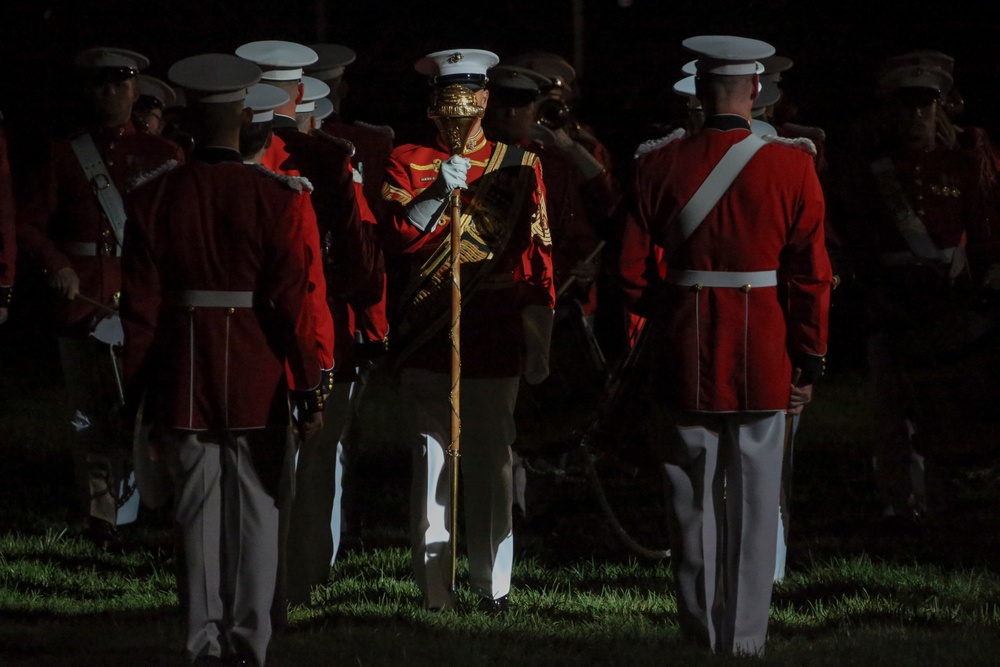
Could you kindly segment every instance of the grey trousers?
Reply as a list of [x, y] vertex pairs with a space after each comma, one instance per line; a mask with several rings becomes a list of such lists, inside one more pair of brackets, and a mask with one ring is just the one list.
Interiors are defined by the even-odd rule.
[[743, 413], [678, 413], [660, 409], [654, 412], [654, 422], [663, 448], [665, 481], [677, 582], [680, 622], [683, 630], [716, 651], [744, 655], [762, 655], [764, 651], [775, 564], [782, 465], [782, 450], [785, 425], [783, 412]]
[[[520, 378], [496, 378], [463, 379], [461, 383], [461, 417], [460, 462], [468, 555], [471, 587], [477, 594], [490, 599], [497, 599], [509, 594], [513, 558], [512, 511], [513, 494], [511, 445], [515, 437], [513, 414]], [[401, 391], [406, 403], [408, 423], [413, 439], [413, 478], [411, 490], [411, 542], [414, 574], [427, 608], [442, 608], [454, 604], [450, 591], [450, 485], [447, 449], [450, 442], [450, 407], [448, 397], [450, 379], [447, 375], [407, 369], [402, 374]]]
[[168, 465], [175, 487], [176, 519], [182, 530], [187, 581], [187, 619], [186, 652], [190, 660], [208, 656], [225, 657], [240, 653], [251, 655], [263, 666], [272, 631], [270, 610], [274, 593], [278, 552], [278, 511], [273, 493], [266, 488], [255, 466], [254, 448], [283, 447], [287, 437], [287, 427], [239, 432], [205, 432], [171, 431], [163, 435]]
[[311, 587], [326, 582], [340, 546], [342, 517], [343, 478], [348, 449], [345, 439], [351, 416], [351, 395], [356, 383], [339, 383], [334, 386], [326, 401], [323, 430], [307, 440], [300, 442], [295, 462], [295, 487], [289, 520], [289, 533], [287, 545], [287, 597], [290, 604], [308, 604]]

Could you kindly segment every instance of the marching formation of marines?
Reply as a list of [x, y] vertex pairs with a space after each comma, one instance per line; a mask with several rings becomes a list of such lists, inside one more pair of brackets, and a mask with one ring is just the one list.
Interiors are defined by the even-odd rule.
[[187, 617], [186, 654], [193, 664], [264, 665], [271, 634], [285, 623], [286, 604], [308, 603], [311, 588], [326, 581], [344, 538], [357, 538], [361, 518], [351, 501], [360, 481], [351, 461], [365, 435], [364, 389], [376, 371], [397, 379], [390, 412], [412, 453], [411, 542], [414, 575], [426, 610], [443, 611], [455, 606], [457, 507], [462, 504], [469, 582], [485, 614], [503, 613], [510, 603], [515, 504], [527, 513], [523, 459], [516, 452], [518, 394], [576, 371], [553, 364], [570, 344], [557, 324], [571, 317], [584, 328], [587, 350], [570, 350], [603, 381], [614, 346], [632, 347], [649, 380], [641, 389], [652, 409], [642, 428], [665, 481], [681, 628], [692, 640], [724, 653], [763, 655], [772, 587], [785, 573], [795, 428], [824, 370], [832, 293], [844, 273], [866, 289], [868, 347], [878, 427], [872, 467], [885, 518], [915, 526], [936, 509], [923, 474], [930, 460], [950, 445], [940, 440], [947, 418], [928, 411], [950, 382], [948, 362], [968, 359], [993, 326], [988, 297], [1000, 284], [996, 231], [998, 162], [985, 131], [957, 124], [961, 106], [951, 57], [927, 50], [890, 58], [879, 73], [877, 111], [850, 161], [828, 164], [824, 130], [800, 124], [778, 84], [793, 62], [759, 39], [713, 35], [683, 41], [694, 57], [673, 87], [686, 106], [676, 130], [637, 146], [633, 163], [618, 169], [595, 131], [575, 117], [579, 81], [569, 61], [537, 50], [503, 60], [488, 50], [456, 48], [429, 53], [414, 64], [429, 83], [429, 138], [397, 145], [392, 128], [344, 121], [345, 74], [357, 55], [348, 46], [267, 40], [245, 43], [232, 54], [198, 54], [168, 66], [164, 80], [145, 74], [149, 59], [128, 49], [99, 47], [78, 53], [75, 63], [93, 118], [78, 134], [52, 142], [41, 181], [15, 203], [4, 135], [0, 127], [0, 326], [16, 311], [15, 261], [29, 263], [45, 276], [53, 297], [83, 535], [103, 550], [118, 548], [120, 525], [135, 521], [140, 507], [172, 506], [186, 571], [177, 579]]

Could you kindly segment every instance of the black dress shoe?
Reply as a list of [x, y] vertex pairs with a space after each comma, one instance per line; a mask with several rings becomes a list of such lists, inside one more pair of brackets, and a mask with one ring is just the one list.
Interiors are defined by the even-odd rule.
[[477, 607], [480, 612], [493, 616], [505, 613], [509, 607], [509, 595], [505, 595], [499, 598], [493, 599], [481, 597], [478, 603]]
[[87, 527], [83, 533], [83, 537], [92, 543], [100, 550], [105, 551], [116, 552], [121, 550], [123, 545], [123, 540], [121, 535], [117, 528], [108, 522], [94, 517], [89, 517]]

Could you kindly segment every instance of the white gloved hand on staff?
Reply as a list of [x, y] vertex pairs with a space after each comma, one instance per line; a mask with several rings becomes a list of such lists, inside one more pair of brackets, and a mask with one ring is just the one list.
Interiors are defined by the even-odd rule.
[[468, 172], [471, 166], [471, 161], [467, 158], [455, 155], [441, 162], [437, 179], [412, 202], [408, 208], [407, 219], [420, 230], [424, 231], [436, 224], [446, 206], [448, 198], [455, 189], [467, 189], [468, 185], [466, 180]]

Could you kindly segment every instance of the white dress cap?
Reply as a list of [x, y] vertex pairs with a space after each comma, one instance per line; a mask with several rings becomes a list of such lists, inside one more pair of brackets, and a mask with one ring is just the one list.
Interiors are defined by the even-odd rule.
[[143, 55], [134, 51], [110, 47], [93, 47], [77, 53], [74, 59], [75, 67], [82, 69], [107, 68], [127, 68], [137, 73], [149, 66], [149, 59]]
[[353, 63], [356, 59], [356, 54], [352, 49], [344, 45], [324, 43], [320, 44], [308, 45], [311, 49], [317, 53], [319, 59], [314, 63], [305, 67], [305, 73], [324, 81], [341, 77], [344, 72], [345, 67]]
[[710, 35], [687, 38], [681, 43], [685, 48], [698, 54], [697, 67], [698, 74], [730, 75], [743, 75], [758, 74], [763, 71], [763, 66], [758, 60], [774, 54], [775, 48], [763, 41], [743, 37], [723, 35]]
[[432, 85], [446, 85], [452, 83], [485, 85], [487, 81], [487, 70], [499, 63], [499, 57], [492, 52], [476, 49], [451, 49], [431, 53], [422, 58], [415, 63], [415, 69], [420, 73], [430, 77]]
[[144, 74], [140, 74], [137, 78], [137, 84], [140, 95], [154, 98], [164, 107], [173, 107], [176, 103], [177, 97], [176, 93], [170, 85], [158, 78]]
[[778, 86], [775, 82], [761, 80], [758, 97], [754, 100], [752, 108], [755, 111], [759, 109], [762, 110], [777, 103], [781, 96], [781, 92]]
[[333, 103], [330, 99], [323, 97], [315, 101], [315, 106], [314, 117], [318, 120], [323, 120], [332, 115], [334, 111], [334, 107]]
[[688, 110], [697, 110], [702, 108], [700, 100], [696, 97], [695, 76], [687, 76], [676, 82], [673, 86], [673, 91], [677, 94], [688, 98]]
[[686, 76], [673, 84], [673, 91], [681, 96], [696, 97], [695, 76]]
[[249, 108], [254, 111], [252, 123], [262, 123], [273, 120], [275, 110], [288, 102], [289, 95], [279, 87], [265, 83], [258, 83], [250, 87], [244, 100], [244, 108]]
[[522, 54], [511, 60], [510, 64], [526, 68], [539, 73], [555, 82], [557, 80], [563, 85], [571, 85], [575, 81], [576, 75], [575, 70], [565, 58], [556, 54], [548, 52], [535, 51]]
[[303, 92], [302, 100], [296, 106], [296, 113], [309, 113], [314, 111], [316, 100], [326, 97], [330, 92], [330, 88], [325, 82], [310, 76], [302, 76]]
[[253, 63], [233, 55], [223, 54], [203, 54], [186, 58], [174, 63], [167, 72], [169, 80], [187, 91], [189, 100], [204, 103], [223, 103], [244, 100], [249, 87], [259, 82], [261, 78], [261, 69]]
[[318, 58], [317, 52], [308, 47], [292, 42], [277, 40], [265, 40], [244, 44], [237, 48], [235, 52], [237, 56], [256, 63], [263, 71], [262, 80], [281, 81], [298, 81], [302, 76], [304, 67], [315, 63]]
[[552, 84], [552, 80], [537, 71], [522, 67], [509, 65], [499, 65], [489, 70], [490, 88], [524, 91], [531, 92], [537, 94]]
[[952, 73], [955, 60], [941, 52], [924, 50], [893, 57], [882, 63], [879, 74], [879, 85], [883, 92], [890, 92], [902, 88], [922, 88], [945, 94], [950, 90], [953, 84]]
[[764, 71], [760, 77], [762, 81], [767, 81], [780, 82], [782, 79], [782, 73], [790, 69], [793, 65], [793, 60], [784, 56], [775, 55], [763, 58], [760, 61], [764, 67]]

